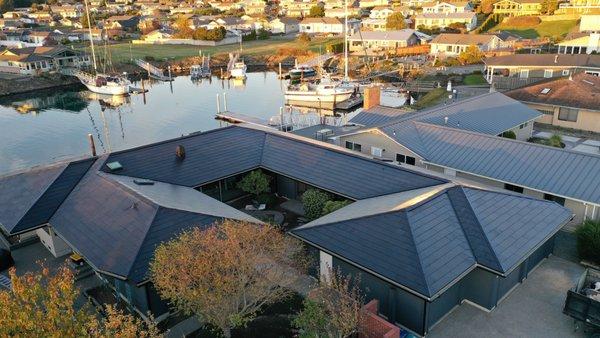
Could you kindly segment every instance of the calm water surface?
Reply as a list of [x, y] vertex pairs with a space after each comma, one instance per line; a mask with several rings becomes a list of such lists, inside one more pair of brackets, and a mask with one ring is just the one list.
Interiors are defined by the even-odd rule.
[[249, 73], [246, 82], [222, 81], [213, 76], [212, 81], [192, 82], [188, 76], [177, 77], [172, 83], [154, 83], [146, 86], [149, 90], [145, 98], [141, 94], [119, 99], [100, 98], [87, 91], [53, 91], [36, 93], [0, 100], [0, 174], [36, 165], [54, 162], [71, 157], [89, 154], [88, 133], [94, 134], [98, 153], [120, 150], [183, 135], [192, 132], [209, 130], [219, 127], [219, 121], [214, 119], [216, 108], [216, 95], [226, 92], [229, 110], [266, 119], [277, 114], [280, 106], [284, 104], [283, 91], [284, 85], [273, 72]]

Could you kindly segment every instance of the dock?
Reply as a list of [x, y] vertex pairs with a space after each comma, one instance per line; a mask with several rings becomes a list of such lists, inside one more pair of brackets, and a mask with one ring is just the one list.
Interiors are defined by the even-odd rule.
[[234, 124], [245, 123], [253, 124], [263, 126], [269, 126], [269, 121], [259, 118], [239, 113], [227, 111], [216, 113], [215, 119], [226, 122]]
[[336, 103], [335, 108], [335, 109], [342, 110], [349, 110], [353, 109], [358, 106], [362, 105], [364, 100], [362, 96], [363, 95], [357, 95], [359, 96], [352, 97], [347, 100], [340, 102]]
[[153, 65], [146, 61], [140, 59], [136, 59], [134, 62], [140, 67], [147, 71], [149, 77], [157, 80], [164, 81], [173, 81], [170, 66], [169, 67], [168, 72], [169, 72], [168, 76], [164, 75], [164, 70], [157, 67]]

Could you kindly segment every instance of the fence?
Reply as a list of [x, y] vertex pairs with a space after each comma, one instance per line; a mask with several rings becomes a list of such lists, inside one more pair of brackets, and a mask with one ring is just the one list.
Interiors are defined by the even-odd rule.
[[372, 300], [362, 308], [363, 314], [360, 325], [359, 334], [359, 338], [400, 338], [400, 328], [388, 322], [377, 315], [378, 309], [378, 300]]
[[429, 54], [431, 47], [429, 44], [423, 44], [421, 45], [412, 46], [404, 47], [400, 47], [396, 49], [396, 56], [409, 56], [414, 55]]

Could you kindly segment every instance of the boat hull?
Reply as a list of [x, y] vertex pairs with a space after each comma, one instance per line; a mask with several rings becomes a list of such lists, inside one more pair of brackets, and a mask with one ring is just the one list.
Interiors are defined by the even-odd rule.
[[347, 91], [335, 93], [319, 93], [311, 91], [289, 91], [285, 93], [285, 100], [289, 101], [312, 102], [340, 102], [344, 101], [348, 99], [353, 95], [354, 91]]
[[239, 69], [234, 69], [231, 71], [231, 75], [233, 78], [242, 79], [246, 78], [246, 74], [245, 70]]
[[316, 76], [316, 71], [314, 70], [309, 70], [307, 71], [293, 71], [289, 72], [289, 76], [291, 80], [298, 80], [304, 78], [312, 77]]
[[129, 85], [107, 86], [97, 86], [92, 84], [86, 83], [83, 84], [92, 92], [100, 94], [111, 95], [125, 95], [129, 94], [130, 90]]

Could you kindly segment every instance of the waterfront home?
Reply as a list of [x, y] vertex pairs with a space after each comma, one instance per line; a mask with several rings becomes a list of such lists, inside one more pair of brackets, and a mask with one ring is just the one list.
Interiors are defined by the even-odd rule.
[[412, 46], [420, 43], [420, 41], [415, 30], [409, 29], [404, 29], [400, 30], [372, 31], [365, 31], [359, 34], [357, 33], [348, 38], [349, 45], [349, 49], [351, 52], [368, 50], [375, 51], [394, 51], [398, 48]]
[[60, 70], [67, 67], [77, 68], [90, 65], [90, 60], [88, 55], [77, 51], [60, 46], [52, 47], [38, 47], [16, 48], [8, 48], [0, 52], [0, 71], [2, 72], [29, 75], [34, 75], [55, 70]]
[[583, 73], [579, 73], [571, 76], [556, 78], [506, 92], [507, 96], [518, 100], [539, 111], [543, 114], [536, 122], [564, 128], [600, 133], [600, 77]]
[[473, 8], [469, 1], [436, 1], [428, 4], [423, 4], [422, 9], [422, 13], [458, 13], [469, 12], [473, 11]]
[[436, 28], [444, 28], [448, 27], [452, 24], [464, 24], [467, 30], [473, 30], [477, 25], [477, 15], [473, 12], [457, 12], [453, 13], [424, 13], [418, 14], [415, 18], [415, 26], [417, 29], [420, 27], [431, 29]]
[[286, 34], [299, 32], [300, 21], [294, 18], [283, 17], [279, 18], [275, 18], [268, 23], [269, 31], [273, 34]]
[[[433, 325], [465, 300], [490, 310], [542, 260], [552, 252], [554, 234], [571, 218], [571, 212], [555, 203], [511, 193], [487, 190], [454, 182], [422, 171], [382, 162], [339, 147], [262, 127], [231, 126], [96, 157], [42, 167], [0, 177], [0, 230], [10, 243], [18, 242], [20, 237], [34, 232], [54, 255], [77, 252], [105, 283], [144, 318], [149, 311], [158, 321], [169, 316], [169, 305], [159, 298], [149, 279], [148, 270], [155, 248], [161, 243], [192, 227], [206, 228], [223, 218], [259, 222], [226, 204], [244, 195], [236, 185], [248, 172], [259, 168], [270, 177], [270, 189], [285, 199], [298, 199], [306, 189], [319, 189], [354, 203], [291, 232], [310, 245], [310, 253], [319, 258], [318, 274], [325, 279], [331, 268], [339, 268], [355, 277], [359, 274], [366, 302], [377, 298], [381, 303], [380, 310], [390, 321], [422, 335]], [[176, 149], [186, 149], [183, 157]]]
[[493, 4], [493, 13], [498, 15], [511, 16], [529, 16], [540, 15], [542, 8], [542, 0], [501, 0]]
[[565, 14], [568, 15], [594, 14], [600, 14], [600, 0], [570, 0], [567, 2], [561, 2], [558, 9], [556, 10], [554, 14], [559, 15]]
[[502, 45], [502, 41], [497, 35], [471, 34], [455, 34], [443, 33], [436, 36], [431, 42], [431, 47], [430, 54], [440, 57], [457, 56], [464, 51], [470, 46], [475, 46], [483, 52], [493, 51], [499, 49]]
[[572, 54], [516, 54], [486, 58], [484, 61], [486, 72], [485, 76], [488, 82], [499, 89], [510, 89], [519, 87], [553, 77], [568, 76], [576, 73], [583, 72], [596, 75], [600, 75], [600, 55]]
[[[556, 202], [570, 209], [574, 215], [573, 220], [567, 224], [565, 230], [571, 230], [586, 219], [600, 219], [600, 178], [592, 168], [600, 167], [600, 156], [522, 141], [531, 135], [533, 122], [543, 114], [497, 91], [480, 96], [475, 97], [413, 113], [386, 107], [371, 106], [350, 121], [365, 125], [362, 129], [335, 136], [332, 142], [386, 161], [393, 161], [402, 165], [420, 167], [486, 185]], [[514, 132], [518, 140], [501, 137], [507, 131]]]
[[[557, 54], [589, 54], [596, 53], [600, 52], [600, 32], [595, 33], [588, 33], [590, 34], [582, 33], [576, 34], [576, 37], [566, 39], [561, 42], [557, 44], [558, 48]], [[600, 21], [600, 14], [598, 18]]]
[[343, 23], [337, 18], [321, 17], [323, 18], [307, 18], [303, 19], [300, 23], [300, 27], [299, 31], [302, 33], [313, 34], [342, 34], [344, 29]]

